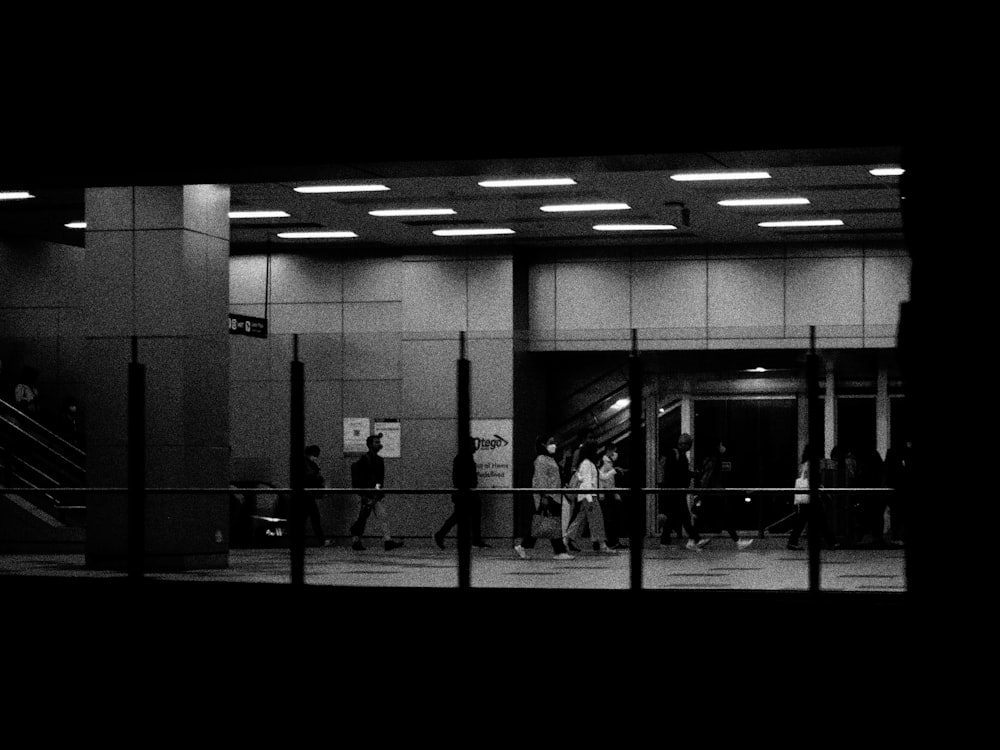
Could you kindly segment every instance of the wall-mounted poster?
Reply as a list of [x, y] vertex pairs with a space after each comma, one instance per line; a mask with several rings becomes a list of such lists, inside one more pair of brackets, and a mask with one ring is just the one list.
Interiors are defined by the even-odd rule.
[[478, 447], [474, 455], [477, 466], [478, 487], [486, 488], [504, 488], [512, 486], [512, 441], [513, 419], [488, 420], [471, 420], [471, 434]]
[[357, 454], [367, 452], [366, 438], [371, 434], [371, 425], [369, 417], [345, 417], [343, 420], [343, 450], [345, 455]]
[[397, 458], [401, 457], [401, 422], [397, 419], [378, 419], [374, 421], [373, 434], [382, 434], [381, 443], [383, 448], [379, 455], [385, 458]]

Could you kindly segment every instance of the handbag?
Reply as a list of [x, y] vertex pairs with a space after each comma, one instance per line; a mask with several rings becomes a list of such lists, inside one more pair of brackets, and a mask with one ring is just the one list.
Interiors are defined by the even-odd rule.
[[[804, 477], [805, 471], [804, 469], [796, 479], [794, 485], [796, 489], [809, 489], [809, 480], [805, 475]], [[808, 504], [810, 501], [810, 494], [796, 493], [792, 502], [796, 505]]]
[[532, 516], [531, 529], [531, 536], [538, 538], [562, 538], [562, 526], [561, 517], [552, 515], [545, 509], [541, 512], [537, 513]]

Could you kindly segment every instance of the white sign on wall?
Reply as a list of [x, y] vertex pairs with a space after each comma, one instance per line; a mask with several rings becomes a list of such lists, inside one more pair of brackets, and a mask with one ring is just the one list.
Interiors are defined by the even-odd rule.
[[365, 453], [367, 450], [366, 439], [371, 434], [370, 429], [370, 421], [368, 417], [345, 417], [343, 420], [343, 453], [348, 454]]
[[401, 423], [396, 419], [374, 420], [373, 434], [382, 434], [381, 443], [383, 447], [379, 455], [385, 458], [399, 458], [401, 455]]
[[513, 419], [500, 419], [498, 420], [471, 420], [471, 436], [476, 441], [477, 449], [474, 455], [477, 467], [478, 486], [484, 488], [500, 488], [511, 487], [513, 479], [512, 470], [513, 459], [512, 452], [512, 441]]

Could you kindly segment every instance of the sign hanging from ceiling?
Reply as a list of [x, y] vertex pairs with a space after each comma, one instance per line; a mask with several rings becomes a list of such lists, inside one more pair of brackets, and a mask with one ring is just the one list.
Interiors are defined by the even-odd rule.
[[229, 313], [229, 330], [230, 334], [241, 335], [263, 338], [267, 338], [267, 319], [258, 317]]

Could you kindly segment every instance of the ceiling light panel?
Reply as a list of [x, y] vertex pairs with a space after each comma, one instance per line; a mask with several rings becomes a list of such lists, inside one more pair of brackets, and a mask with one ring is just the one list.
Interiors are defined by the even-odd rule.
[[588, 203], [574, 204], [552, 205], [543, 206], [539, 209], [544, 212], [576, 212], [599, 211], [626, 210], [631, 208], [627, 203], [618, 202], [620, 203]]
[[529, 179], [509, 179], [487, 180], [481, 181], [477, 184], [483, 187], [494, 188], [517, 187], [538, 187], [557, 186], [576, 185], [576, 181], [571, 178], [537, 178]]
[[35, 196], [26, 191], [8, 191], [6, 192], [0, 192], [0, 200], [17, 200], [34, 198]]
[[236, 219], [269, 218], [283, 218], [291, 216], [287, 212], [278, 210], [260, 210], [258, 211], [229, 211], [229, 218]]
[[356, 233], [348, 231], [304, 231], [302, 232], [282, 232], [277, 234], [278, 238], [289, 239], [324, 239], [347, 238], [355, 238], [359, 236]]
[[787, 198], [763, 198], [741, 199], [727, 199], [718, 201], [718, 205], [723, 206], [735, 207], [750, 206], [775, 206], [798, 205], [808, 205], [811, 201], [802, 197], [791, 197]]
[[422, 216], [453, 215], [457, 213], [454, 209], [446, 208], [423, 208], [421, 209], [396, 209], [374, 210], [368, 212], [371, 216], [388, 217]]
[[294, 188], [295, 192], [306, 193], [352, 193], [389, 191], [390, 187], [380, 184], [357, 184], [355, 185], [329, 185], [307, 186], [299, 186]]
[[593, 226], [593, 230], [614, 232], [617, 231], [665, 231], [674, 230], [678, 227], [668, 224], [599, 224]]
[[839, 219], [827, 219], [825, 220], [803, 220], [771, 221], [759, 222], [757, 226], [769, 228], [806, 227], [835, 226], [841, 226], [845, 223]]
[[496, 235], [508, 235], [516, 233], [513, 229], [507, 228], [480, 228], [476, 229], [439, 229], [432, 232], [435, 236], [449, 237], [456, 236], [473, 236]]
[[676, 181], [716, 181], [739, 180], [770, 179], [771, 175], [765, 171], [732, 171], [728, 172], [711, 172], [689, 173], [682, 173], [671, 175], [670, 179]]

